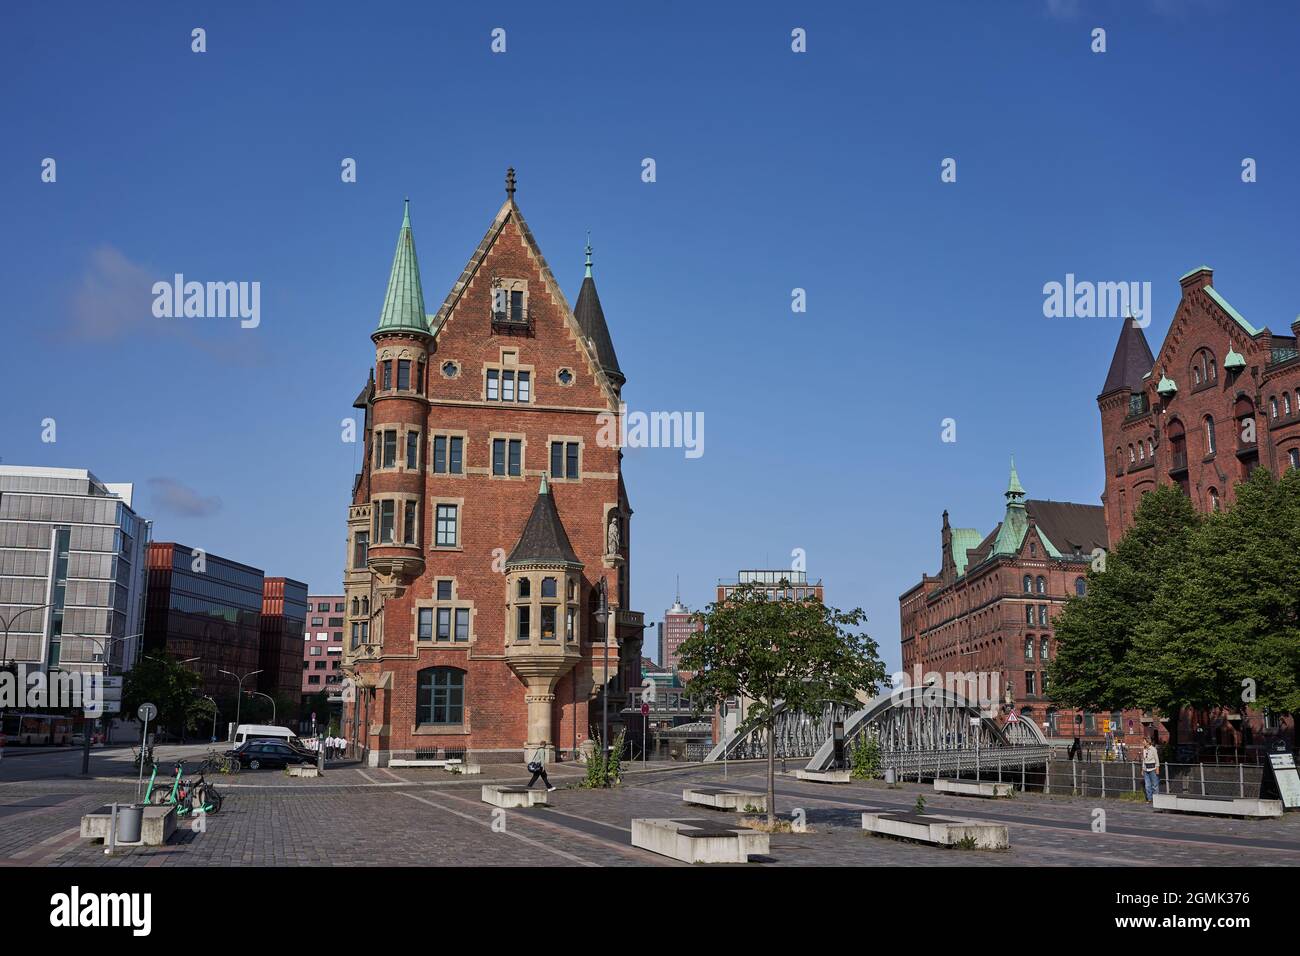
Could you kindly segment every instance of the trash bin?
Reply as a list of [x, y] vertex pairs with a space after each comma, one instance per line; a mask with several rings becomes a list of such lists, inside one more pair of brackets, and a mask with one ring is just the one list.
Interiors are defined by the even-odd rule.
[[886, 768], [884, 771], [884, 780], [887, 785], [894, 785], [896, 782], [896, 770], [893, 768]]
[[116, 842], [121, 843], [133, 844], [141, 841], [144, 805], [126, 805], [118, 808]]

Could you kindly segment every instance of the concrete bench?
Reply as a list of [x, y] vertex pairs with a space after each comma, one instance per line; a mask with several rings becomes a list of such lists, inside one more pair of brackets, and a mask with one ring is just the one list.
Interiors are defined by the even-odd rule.
[[391, 768], [409, 767], [423, 767], [444, 768], [455, 762], [441, 759], [397, 758], [390, 758], [387, 765]]
[[303, 765], [293, 765], [286, 768], [288, 776], [304, 778], [317, 778], [321, 776], [321, 772], [319, 768], [313, 765]]
[[767, 794], [725, 788], [697, 787], [683, 790], [682, 799], [685, 803], [713, 808], [717, 810], [767, 812]]
[[632, 819], [632, 844], [637, 847], [687, 863], [748, 863], [750, 855], [766, 855], [769, 850], [769, 834], [744, 827], [720, 825], [712, 821], [700, 819]]
[[548, 791], [541, 789], [533, 789], [522, 786], [494, 785], [483, 785], [481, 798], [483, 802], [502, 808], [525, 808], [539, 805], [548, 806]]
[[848, 784], [851, 780], [850, 771], [846, 769], [838, 770], [828, 770], [822, 771], [802, 769], [795, 771], [794, 776], [799, 780], [814, 782], [834, 784]]
[[[117, 846], [158, 846], [166, 844], [176, 829], [176, 807], [171, 805], [159, 806], [146, 805], [144, 809], [140, 841], [132, 843], [117, 842]], [[103, 806], [81, 817], [80, 838], [107, 842], [110, 835], [112, 812], [111, 806]], [[122, 806], [119, 804], [119, 826]]]
[[1013, 795], [1014, 787], [1011, 783], [1000, 783], [992, 781], [978, 781], [934, 779], [934, 792], [949, 794], [987, 798], [996, 798], [1009, 797]]
[[1009, 847], [1007, 826], [961, 818], [906, 812], [869, 812], [862, 815], [862, 829], [876, 835], [897, 837], [940, 846], [954, 846], [969, 837], [975, 841], [975, 847], [982, 849], [1003, 849]]
[[1186, 796], [1156, 793], [1153, 800], [1154, 810], [1161, 811], [1239, 817], [1263, 818], [1282, 817], [1284, 810], [1281, 800], [1203, 796]]

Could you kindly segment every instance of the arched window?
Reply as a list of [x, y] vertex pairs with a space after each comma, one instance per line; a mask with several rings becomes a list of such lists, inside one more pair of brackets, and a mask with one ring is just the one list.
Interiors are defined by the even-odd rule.
[[1128, 447], [1128, 452], [1129, 460], [1130, 464], [1134, 463], [1136, 459], [1134, 447], [1131, 443]]
[[1023, 587], [1024, 593], [1032, 593], [1032, 579], [1030, 575], [1025, 575], [1023, 579]]
[[1046, 661], [1050, 659], [1049, 650], [1049, 635], [1043, 635], [1040, 639], [1040, 658], [1042, 661]]
[[1286, 417], [1291, 415], [1291, 402], [1289, 393], [1283, 393], [1283, 413]]
[[1048, 623], [1048, 605], [1039, 605], [1039, 620], [1038, 622], [1040, 626], [1046, 626]]
[[417, 675], [417, 724], [451, 726], [464, 725], [465, 671], [450, 667], [432, 667], [419, 671]]
[[1034, 660], [1035, 646], [1035, 637], [1032, 635], [1027, 635], [1025, 639], [1024, 650], [1024, 657], [1025, 661], [1030, 662]]
[[1211, 488], [1208, 493], [1209, 501], [1212, 512], [1218, 512], [1221, 510], [1220, 505], [1220, 501], [1217, 489]]
[[1034, 624], [1034, 609], [1033, 605], [1026, 605], [1026, 615], [1025, 613], [1026, 623], [1030, 625]]
[[1141, 440], [1137, 444], [1137, 453], [1139, 462], [1145, 461], [1145, 449]]
[[1154, 457], [1153, 443], [1149, 438], [1146, 443], [1148, 457]]
[[517, 596], [520, 598], [528, 598], [530, 595], [530, 580], [526, 577], [520, 577], [518, 582], [517, 591]]
[[1075, 587], [1076, 595], [1081, 596], [1086, 595], [1086, 579], [1081, 576], [1076, 578]]
[[1204, 419], [1207, 447], [1207, 453], [1212, 455], [1216, 453], [1215, 425], [1212, 416], [1207, 415]]
[[1270, 418], [1278, 418], [1278, 403], [1275, 396], [1269, 398]]
[[1037, 591], [1038, 594], [1046, 594], [1046, 588], [1045, 577], [1039, 576], [1036, 581]]

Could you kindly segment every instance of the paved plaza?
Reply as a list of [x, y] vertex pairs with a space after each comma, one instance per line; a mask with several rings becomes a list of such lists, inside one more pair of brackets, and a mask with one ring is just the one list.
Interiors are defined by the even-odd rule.
[[[459, 777], [434, 769], [379, 769], [350, 764], [334, 766], [320, 779], [291, 779], [281, 772], [266, 771], [216, 779], [226, 798], [221, 812], [208, 818], [206, 832], [194, 832], [184, 822], [168, 847], [131, 849], [113, 857], [77, 834], [80, 815], [114, 800], [129, 801], [135, 790], [129, 750], [96, 752], [90, 778], [80, 778], [80, 752], [23, 753], [10, 750], [0, 765], [0, 866], [467, 865], [596, 866], [683, 865], [631, 846], [631, 820], [636, 817], [698, 818], [715, 812], [681, 803], [683, 787], [726, 785], [761, 791], [764, 768], [756, 763], [718, 765], [655, 765], [630, 767], [620, 788], [596, 791], [578, 789], [582, 767], [561, 763], [550, 774], [559, 789], [550, 795], [550, 807], [499, 811], [479, 801], [482, 783], [527, 783], [523, 767], [485, 767], [481, 776]], [[1123, 800], [1023, 794], [995, 802], [937, 794], [913, 783], [890, 789], [879, 783], [817, 784], [779, 775], [776, 806], [783, 815], [801, 809], [809, 832], [773, 835], [769, 854], [759, 866], [1126, 866], [1197, 865], [1201, 866], [1300, 866], [1300, 813], [1277, 820], [1245, 821], [1155, 813], [1144, 804]], [[1006, 824], [1012, 848], [995, 852], [944, 849], [866, 836], [859, 827], [866, 810], [911, 810], [923, 794], [927, 812], [949, 813]], [[165, 767], [181, 755], [194, 759], [207, 747], [159, 750]], [[1094, 832], [1095, 809], [1105, 810], [1105, 832]], [[715, 813], [721, 823], [733, 816]]]

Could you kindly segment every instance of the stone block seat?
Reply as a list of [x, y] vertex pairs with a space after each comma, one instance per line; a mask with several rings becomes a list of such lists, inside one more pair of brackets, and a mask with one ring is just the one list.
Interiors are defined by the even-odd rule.
[[[117, 842], [117, 846], [158, 846], [166, 844], [176, 829], [176, 807], [171, 805], [163, 806], [145, 805], [140, 841], [132, 843]], [[80, 838], [107, 842], [110, 834], [112, 807], [106, 805], [82, 816], [80, 826]], [[119, 827], [120, 823], [120, 813], [123, 807], [119, 805]]]
[[934, 779], [934, 790], [938, 793], [985, 798], [1000, 798], [1013, 796], [1014, 786], [1009, 783], [1001, 783], [993, 781], [980, 781], [945, 779]]
[[862, 828], [869, 833], [880, 836], [891, 836], [939, 846], [955, 846], [968, 837], [974, 839], [976, 849], [1003, 849], [1009, 847], [1009, 837], [1006, 825], [947, 816], [901, 812], [867, 812], [862, 815]]
[[682, 795], [683, 802], [690, 804], [728, 811], [740, 811], [767, 812], [767, 794], [728, 788], [708, 787], [684, 788]]
[[544, 806], [548, 805], [548, 792], [544, 789], [534, 789], [518, 785], [483, 785], [481, 798], [483, 802], [502, 808], [525, 808], [539, 805]]
[[632, 844], [637, 847], [687, 863], [748, 863], [750, 855], [767, 855], [769, 848], [769, 834], [746, 827], [727, 825], [704, 819], [632, 819]]
[[1159, 811], [1248, 818], [1274, 818], [1283, 816], [1284, 808], [1280, 800], [1210, 796], [1191, 796], [1156, 793], [1153, 800], [1154, 810]]

